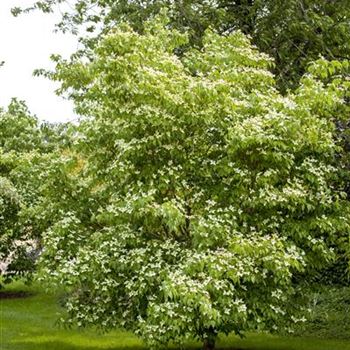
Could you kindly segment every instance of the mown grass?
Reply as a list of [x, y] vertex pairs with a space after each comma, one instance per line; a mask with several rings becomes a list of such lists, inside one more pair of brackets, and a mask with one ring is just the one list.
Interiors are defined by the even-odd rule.
[[[23, 298], [1, 299], [0, 320], [0, 350], [7, 350], [125, 350], [129, 349], [142, 350], [146, 349], [145, 345], [138, 339], [130, 333], [116, 331], [102, 335], [92, 330], [70, 330], [59, 328], [56, 324], [56, 320], [60, 311], [56, 296], [42, 293], [38, 288], [33, 287], [29, 288], [18, 283], [7, 288], [13, 291], [25, 290], [33, 294]], [[218, 349], [253, 350], [350, 350], [350, 342], [346, 341], [328, 340], [305, 338], [280, 337], [263, 334], [253, 334], [244, 339], [240, 339], [234, 336], [224, 337], [218, 343]], [[193, 343], [188, 345], [187, 349], [201, 349], [200, 344]]]

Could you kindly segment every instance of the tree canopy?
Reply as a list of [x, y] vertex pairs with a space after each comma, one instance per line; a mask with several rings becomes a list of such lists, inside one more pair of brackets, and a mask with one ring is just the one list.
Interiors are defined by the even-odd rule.
[[350, 11], [348, 1], [274, 0], [142, 1], [110, 0], [33, 0], [33, 6], [27, 9], [13, 8], [14, 15], [38, 9], [45, 13], [60, 9], [62, 17], [56, 29], [79, 34], [81, 46], [69, 59], [53, 54], [54, 70], [36, 70], [34, 75], [44, 75], [60, 85], [57, 92], [73, 101], [77, 113], [83, 117], [76, 125], [43, 123], [30, 113], [24, 102], [14, 99], [6, 109], [0, 109], [0, 263], [9, 263], [6, 273], [0, 276], [1, 283], [34, 271], [34, 257], [40, 256], [37, 275], [40, 280], [64, 289], [65, 325], [92, 326], [105, 330], [122, 327], [142, 337], [150, 347], [196, 339], [203, 342], [205, 350], [214, 349], [218, 335], [233, 333], [242, 335], [250, 331], [289, 332], [306, 318], [304, 298], [311, 283], [346, 283], [345, 266], [350, 260], [350, 138], [349, 134], [350, 90]]
[[45, 233], [42, 274], [67, 288], [67, 322], [81, 326], [96, 325], [104, 329], [123, 327], [140, 335], [151, 345], [194, 338], [202, 340], [208, 349], [213, 346], [218, 333], [241, 333], [254, 329], [276, 330], [284, 329], [301, 320], [299, 305], [293, 301], [300, 287], [297, 276], [310, 276], [330, 263], [337, 240], [349, 232], [349, 210], [345, 195], [338, 187], [339, 170], [333, 165], [338, 148], [333, 136], [335, 129], [331, 113], [343, 106], [342, 89], [328, 88], [311, 72], [304, 77], [298, 90], [283, 97], [277, 90], [274, 76], [268, 71], [273, 61], [266, 55], [258, 52], [241, 32], [235, 31], [228, 36], [206, 31], [201, 49], [190, 49], [180, 57], [173, 52], [179, 47], [188, 44], [188, 35], [166, 28], [166, 19], [159, 17], [146, 25], [142, 35], [123, 23], [104, 36], [94, 50], [91, 61], [73, 59], [69, 61], [57, 59], [56, 70], [48, 75], [61, 83], [61, 91], [75, 101], [77, 111], [89, 118], [80, 125], [75, 145], [63, 161], [54, 163], [46, 172], [47, 180], [56, 186], [46, 186], [47, 194], [41, 208], [50, 208], [52, 224]]
[[[341, 60], [350, 58], [350, 11], [348, 0], [340, 0], [336, 1], [320, 0], [316, 2], [312, 0], [292, 0], [288, 1], [274, 0], [213, 0], [209, 1], [187, 0], [176, 1], [162, 0], [143, 1], [105, 0], [77, 0], [71, 1], [61, 0], [43, 0], [35, 2], [33, 7], [46, 12], [54, 11], [59, 6], [62, 13], [62, 20], [57, 27], [63, 31], [70, 30], [77, 33], [83, 29], [89, 32], [106, 32], [122, 21], [128, 21], [137, 30], [142, 32], [146, 20], [158, 13], [164, 7], [169, 8], [170, 27], [189, 32], [191, 40], [191, 45], [201, 45], [202, 39], [206, 29], [210, 27], [221, 33], [227, 33], [239, 29], [244, 33], [250, 35], [254, 44], [260, 49], [273, 57], [276, 64], [274, 70], [278, 84], [282, 90], [291, 87], [296, 87], [302, 75], [306, 72], [308, 64], [322, 56], [330, 60]], [[17, 8], [13, 12], [18, 14], [22, 10]], [[91, 40], [86, 41], [91, 44]]]

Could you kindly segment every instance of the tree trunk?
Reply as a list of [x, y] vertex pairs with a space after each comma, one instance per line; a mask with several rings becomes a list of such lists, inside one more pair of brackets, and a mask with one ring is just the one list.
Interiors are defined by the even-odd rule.
[[214, 350], [215, 348], [215, 337], [211, 337], [206, 339], [205, 338], [203, 345], [203, 350]]

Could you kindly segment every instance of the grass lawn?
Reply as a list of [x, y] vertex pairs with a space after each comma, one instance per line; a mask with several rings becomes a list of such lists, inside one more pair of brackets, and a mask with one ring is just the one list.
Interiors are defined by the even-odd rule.
[[[99, 350], [106, 349], [113, 350], [132, 349], [139, 350], [146, 349], [142, 342], [129, 333], [115, 331], [104, 335], [100, 335], [91, 330], [80, 331], [76, 330], [66, 330], [59, 328], [55, 325], [57, 314], [60, 310], [56, 302], [55, 296], [44, 294], [34, 288], [29, 288], [16, 284], [7, 289], [14, 291], [20, 289], [34, 293], [29, 297], [0, 299], [0, 350]], [[350, 341], [343, 341], [301, 338], [279, 337], [261, 334], [253, 334], [244, 339], [240, 339], [234, 336], [222, 338], [218, 345], [218, 349], [261, 350], [350, 350]], [[199, 344], [189, 344], [188, 349], [201, 349]]]

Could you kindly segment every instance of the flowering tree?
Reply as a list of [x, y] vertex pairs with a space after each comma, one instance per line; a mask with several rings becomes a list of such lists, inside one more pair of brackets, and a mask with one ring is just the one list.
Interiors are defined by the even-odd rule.
[[[175, 49], [187, 43], [187, 36], [165, 28], [163, 20], [159, 18], [147, 24], [142, 36], [124, 24], [104, 37], [89, 63], [57, 59], [57, 67], [50, 77], [62, 83], [61, 92], [67, 92], [76, 104], [77, 111], [89, 117], [81, 124], [78, 138], [80, 156], [55, 165], [47, 173], [47, 179], [57, 186], [48, 187], [56, 207], [55, 223], [46, 231], [42, 273], [71, 292], [66, 304], [68, 315], [66, 322], [80, 326], [97, 325], [104, 329], [122, 326], [140, 335], [151, 345], [194, 338], [202, 340], [206, 349], [214, 348], [217, 335], [256, 329], [276, 330], [299, 321], [299, 310], [291, 298], [297, 289], [293, 280], [299, 274], [310, 274], [329, 263], [338, 233], [348, 229], [348, 213], [341, 193], [332, 185], [337, 175], [332, 163], [336, 148], [332, 135], [334, 126], [329, 115], [320, 112], [320, 104], [341, 103], [336, 91], [323, 90], [310, 75], [297, 93], [283, 98], [276, 90], [274, 79], [267, 69], [272, 63], [269, 57], [258, 52], [239, 31], [225, 37], [207, 31], [203, 49], [190, 51], [181, 58], [174, 54]], [[316, 88], [319, 96], [311, 94]]]

